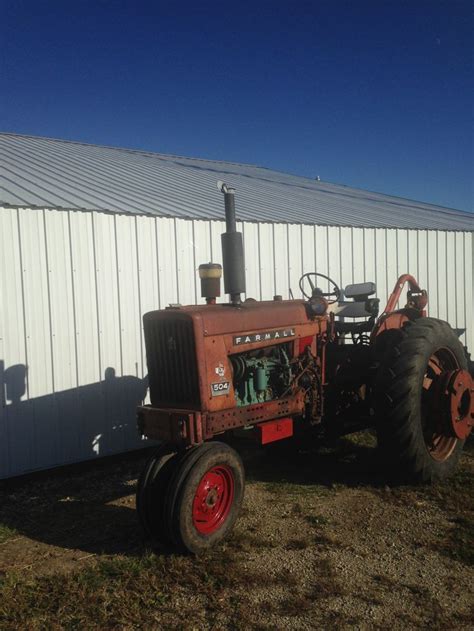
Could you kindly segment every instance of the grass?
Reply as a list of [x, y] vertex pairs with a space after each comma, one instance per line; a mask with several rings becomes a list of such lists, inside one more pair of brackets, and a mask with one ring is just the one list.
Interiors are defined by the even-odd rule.
[[348, 442], [361, 447], [371, 449], [377, 447], [377, 439], [376, 434], [374, 430], [366, 430], [347, 435], [345, 438]]
[[19, 535], [18, 531], [4, 524], [0, 523], [0, 544], [4, 543], [9, 540], [15, 537], [19, 536]]
[[248, 530], [244, 532], [235, 532], [227, 544], [228, 548], [234, 551], [247, 552], [252, 549], [271, 549], [274, 545], [272, 541], [256, 532], [252, 532]]
[[300, 539], [295, 538], [294, 539], [290, 539], [285, 546], [287, 550], [301, 550], [305, 549], [310, 545], [310, 541], [307, 540], [309, 539], [298, 538]]
[[219, 625], [219, 617], [224, 615], [227, 621], [244, 624], [251, 621], [251, 611], [246, 594], [231, 597], [236, 587], [245, 583], [248, 588], [261, 583], [280, 585], [288, 583], [287, 575], [271, 577], [263, 572], [250, 572], [236, 561], [237, 556], [222, 548], [214, 553], [198, 558], [148, 554], [135, 558], [104, 558], [93, 566], [68, 574], [57, 573], [52, 575], [26, 579], [18, 575], [5, 576], [0, 582], [0, 628], [4, 631], [22, 628], [35, 630], [61, 628], [75, 629], [148, 628], [188, 628]]
[[321, 485], [311, 484], [299, 484], [291, 482], [281, 481], [276, 482], [270, 482], [265, 484], [265, 490], [279, 497], [286, 496], [290, 499], [294, 499], [303, 496], [323, 496], [329, 494], [329, 489]]
[[389, 494], [384, 491], [378, 494], [386, 501], [404, 506], [415, 505], [419, 503], [429, 502], [436, 505], [446, 516], [451, 526], [447, 531], [444, 538], [437, 541], [435, 550], [468, 566], [474, 565], [474, 478], [473, 474], [474, 458], [474, 443], [472, 439], [466, 446], [463, 458], [456, 473], [446, 482], [420, 487], [405, 486], [391, 488]]
[[[423, 603], [423, 607], [430, 612], [430, 619], [432, 627], [436, 629], [468, 629], [472, 628], [472, 617], [471, 613], [454, 612], [450, 614], [446, 613], [436, 598], [425, 587], [385, 575], [378, 574], [373, 576], [374, 592], [370, 599], [372, 604], [383, 604], [383, 596], [386, 591], [404, 592], [406, 598], [411, 599], [418, 604]], [[406, 612], [401, 612], [401, 619], [405, 624], [405, 628], [417, 628], [421, 625], [416, 611], [410, 614]]]
[[5, 631], [27, 628], [33, 631], [65, 628], [71, 629], [162, 628], [186, 629], [204, 627], [238, 629], [259, 627], [255, 623], [254, 605], [249, 596], [257, 586], [273, 587], [276, 593], [284, 594], [281, 598], [264, 601], [262, 607], [268, 613], [289, 616], [296, 616], [318, 607], [318, 601], [342, 593], [340, 585], [329, 563], [322, 560], [316, 568], [311, 591], [298, 591], [298, 579], [286, 568], [272, 576], [263, 567], [261, 571], [251, 571], [240, 562], [229, 546], [198, 558], [157, 555], [151, 553], [135, 558], [105, 558], [80, 571], [27, 578], [12, 574], [0, 580], [0, 628]]
[[327, 525], [331, 522], [330, 521], [329, 519], [323, 515], [317, 515], [309, 514], [305, 516], [305, 519], [308, 523], [309, 524], [314, 527], [319, 527]]
[[[429, 491], [429, 497], [449, 516], [452, 526], [444, 540], [440, 542], [440, 550], [445, 554], [467, 565], [474, 565], [474, 477], [470, 469], [463, 464], [459, 470], [447, 485], [434, 485]], [[473, 461], [472, 448], [466, 455]]]
[[321, 609], [321, 601], [327, 599], [344, 595], [344, 589], [340, 581], [330, 563], [327, 559], [320, 559], [314, 569], [314, 574], [312, 584], [309, 589], [302, 589], [298, 587], [291, 589], [291, 596], [287, 592], [282, 598], [264, 602], [262, 607], [265, 611], [279, 616], [294, 617], [300, 616], [302, 613], [314, 611]]
[[458, 517], [452, 521], [455, 526], [450, 535], [444, 542], [444, 549], [447, 554], [453, 558], [467, 565], [474, 566], [474, 524], [472, 519], [468, 519], [464, 517]]
[[[135, 514], [130, 508], [109, 506], [116, 490], [129, 496], [135, 473], [127, 468], [113, 478], [113, 492], [104, 491], [103, 475], [80, 476], [73, 480], [39, 483], [33, 489], [25, 487], [21, 502], [14, 498], [3, 507], [0, 544], [22, 536], [22, 542], [11, 543], [12, 548], [30, 544], [33, 551], [44, 534], [44, 543], [93, 553], [87, 561], [69, 561], [69, 568], [44, 573], [39, 560], [31, 573], [0, 572], [0, 630], [7, 631], [26, 628], [35, 631], [50, 629], [192, 629], [196, 628], [261, 629], [300, 625], [300, 616], [324, 628], [348, 627], [353, 616], [353, 624], [363, 624], [365, 609], [351, 614], [333, 611], [343, 599], [366, 598], [369, 605], [383, 608], [386, 593], [402, 588], [410, 600], [416, 602], [407, 618], [400, 618], [407, 628], [417, 626], [419, 602], [430, 607], [435, 627], [459, 628], [468, 620], [462, 616], [444, 618], [440, 606], [425, 589], [381, 575], [373, 575], [373, 593], [352, 594], [332, 566], [335, 553], [352, 546], [352, 533], [338, 530], [338, 516], [326, 508], [325, 499], [332, 499], [334, 490], [318, 472], [304, 481], [296, 464], [293, 477], [285, 471], [283, 481], [272, 481], [264, 471], [258, 487], [269, 493], [259, 505], [259, 512], [247, 507], [231, 538], [211, 553], [197, 558], [152, 554], [137, 540]], [[472, 475], [474, 452], [471, 445], [457, 475], [446, 484], [429, 487], [403, 487], [388, 489], [365, 485], [363, 476], [355, 484], [368, 489], [385, 501], [408, 507], [418, 502], [438, 506], [443, 523], [449, 522], [445, 537], [436, 541], [435, 552], [447, 555], [465, 565], [474, 563], [474, 481]], [[117, 554], [110, 544], [106, 549], [78, 538], [75, 527], [107, 540], [117, 537]], [[271, 505], [277, 505], [277, 526], [283, 524], [285, 538], [273, 535], [265, 524]], [[281, 566], [266, 564], [274, 547], [279, 548], [275, 559], [283, 559]], [[365, 448], [373, 437], [361, 435], [356, 442]], [[350, 477], [341, 479], [340, 488], [350, 489]], [[303, 577], [298, 571], [298, 562], [311, 571]], [[86, 528], [83, 519], [86, 509], [89, 518]], [[75, 498], [74, 502], [63, 503], [66, 496]], [[350, 442], [342, 444], [349, 455]], [[57, 526], [61, 532], [57, 535], [50, 529]], [[90, 489], [96, 489], [97, 496], [89, 496]], [[316, 467], [309, 458], [307, 468]], [[103, 532], [107, 523], [111, 529]]]

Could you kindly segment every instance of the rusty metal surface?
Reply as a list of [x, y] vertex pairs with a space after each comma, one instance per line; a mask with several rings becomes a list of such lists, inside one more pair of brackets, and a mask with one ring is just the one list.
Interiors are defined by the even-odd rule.
[[287, 300], [279, 301], [245, 302], [239, 308], [226, 305], [217, 305], [208, 309], [200, 309], [204, 336], [257, 331], [268, 329], [275, 329], [307, 323], [308, 319], [304, 300]]
[[260, 435], [260, 441], [262, 445], [267, 444], [293, 436], [293, 418], [283, 418], [280, 419], [263, 423], [256, 425]]
[[[282, 398], [238, 408], [234, 391], [233, 368], [229, 356], [278, 344], [289, 344], [290, 354], [294, 358], [300, 355], [302, 346], [309, 347], [315, 357], [321, 350], [321, 345], [317, 345], [317, 339], [327, 332], [327, 317], [309, 318], [303, 301], [273, 301], [245, 303], [239, 307], [216, 305], [181, 307], [146, 314], [144, 318], [145, 324], [155, 323], [169, 329], [170, 333], [165, 343], [177, 349], [182, 346], [181, 341], [173, 338], [175, 329], [167, 327], [167, 322], [188, 321], [192, 327], [194, 340], [193, 357], [189, 356], [187, 361], [195, 361], [199, 384], [200, 402], [185, 401], [181, 402], [160, 400], [158, 405], [141, 407], [138, 411], [139, 423], [143, 434], [150, 438], [168, 441], [183, 445], [192, 445], [228, 430], [285, 417], [301, 415], [305, 408], [304, 391], [289, 392]], [[167, 369], [162, 360], [157, 358], [162, 371]], [[186, 365], [183, 375], [193, 372]], [[173, 387], [173, 392], [179, 392], [179, 387]], [[180, 329], [176, 328], [177, 336]]]
[[160, 409], [149, 406], [140, 406], [137, 410], [137, 424], [140, 432], [148, 438], [165, 442], [169, 442], [177, 445], [188, 446], [201, 443], [203, 439], [201, 414], [198, 410], [191, 412], [189, 410], [169, 409]]
[[294, 395], [288, 397], [254, 405], [238, 408], [234, 407], [216, 412], [206, 415], [205, 426], [206, 437], [210, 437], [216, 433], [283, 417], [301, 415], [304, 410], [304, 392], [301, 390]]
[[474, 422], [474, 383], [470, 373], [466, 370], [459, 369], [443, 373], [440, 377], [439, 396], [436, 411], [440, 419], [440, 423], [445, 427], [447, 431], [460, 440], [465, 440], [471, 432]]
[[[403, 274], [397, 280], [393, 290], [388, 299], [385, 309], [379, 317], [371, 334], [372, 341], [380, 334], [388, 330], [402, 328], [407, 321], [427, 316], [426, 307], [428, 303], [428, 296], [426, 290], [422, 289], [416, 279], [411, 274]], [[396, 309], [399, 300], [403, 290], [407, 284], [409, 288], [407, 294], [407, 303], [403, 309]]]
[[386, 314], [381, 316], [372, 332], [371, 336], [372, 342], [375, 338], [375, 337], [389, 330], [399, 329], [403, 327], [405, 323], [411, 319], [405, 310], [400, 310], [395, 312]]
[[[244, 303], [239, 307], [231, 307], [227, 305], [211, 305], [182, 307], [147, 313], [144, 317], [144, 323], [151, 322], [185, 321], [192, 322], [195, 348], [192, 360], [190, 356], [187, 361], [195, 361], [199, 378], [199, 401], [168, 399], [156, 399], [152, 390], [151, 397], [154, 405], [159, 408], [200, 409], [203, 413], [229, 409], [237, 405], [234, 393], [233, 378], [233, 369], [228, 356], [281, 343], [290, 343], [293, 358], [300, 354], [301, 340], [313, 339], [311, 349], [314, 355], [318, 354], [316, 338], [326, 332], [328, 324], [327, 317], [310, 318], [307, 314], [304, 302], [300, 300], [292, 301], [278, 301]], [[187, 364], [182, 370], [183, 378], [188, 374], [195, 374]], [[223, 384], [227, 385], [222, 395], [215, 396], [216, 390]], [[149, 383], [152, 388], [158, 368], [158, 364]], [[179, 346], [179, 341], [171, 337], [168, 344]], [[151, 366], [155, 366], [156, 358], [150, 356]], [[179, 375], [174, 375], [175, 380], [179, 379]], [[247, 335], [251, 341], [245, 342]], [[167, 368], [160, 365], [162, 371]], [[266, 333], [270, 338], [264, 339]], [[255, 339], [258, 335], [262, 339]]]
[[416, 279], [411, 274], [404, 274], [399, 277], [389, 298], [382, 315], [393, 312], [400, 298], [402, 291], [406, 284], [408, 284], [409, 288], [408, 302], [405, 308], [414, 308], [423, 311], [427, 305], [428, 299], [426, 291], [421, 289]]
[[161, 409], [150, 406], [142, 406], [137, 409], [138, 426], [143, 435], [149, 438], [171, 443], [181, 446], [190, 446], [211, 438], [216, 434], [226, 431], [280, 418], [301, 415], [304, 410], [304, 392], [300, 390], [295, 394], [285, 398], [240, 408], [235, 407], [218, 411], [206, 415], [197, 410], [193, 411], [180, 409]]
[[[169, 441], [186, 446], [199, 443], [223, 432], [249, 425], [256, 425], [278, 419], [303, 415], [306, 403], [304, 390], [289, 390], [286, 397], [239, 408], [235, 397], [233, 367], [230, 356], [283, 343], [294, 361], [305, 349], [320, 368], [322, 383], [326, 383], [325, 366], [326, 342], [332, 339], [332, 322], [329, 316], [311, 317], [304, 302], [300, 300], [288, 301], [272, 301], [244, 303], [240, 306], [218, 305], [180, 307], [146, 314], [145, 319], [166, 322], [187, 321], [193, 332], [193, 357], [189, 356], [187, 362], [195, 361], [195, 371], [199, 379], [199, 401], [188, 402], [184, 405], [166, 399], [153, 407], [139, 408], [139, 416], [143, 433], [150, 438]], [[398, 279], [385, 311], [378, 320], [372, 332], [371, 341], [375, 341], [376, 336], [386, 331], [403, 327], [407, 321], [423, 316], [427, 299], [426, 294], [411, 275], [403, 275]], [[407, 308], [387, 312], [396, 304], [406, 283], [409, 287]], [[457, 425], [456, 435], [469, 433], [472, 423], [470, 418]], [[459, 408], [465, 387], [449, 400], [449, 406]], [[179, 340], [170, 339], [169, 344], [179, 347]], [[314, 404], [322, 405], [323, 398], [321, 393]]]

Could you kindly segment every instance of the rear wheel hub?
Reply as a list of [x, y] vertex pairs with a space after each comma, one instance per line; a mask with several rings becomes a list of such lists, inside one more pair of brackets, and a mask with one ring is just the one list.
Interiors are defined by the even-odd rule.
[[446, 431], [449, 431], [452, 435], [461, 440], [465, 440], [470, 433], [474, 422], [474, 386], [472, 378], [468, 371], [460, 369], [443, 373], [440, 377], [439, 401], [441, 404], [439, 411], [442, 417], [441, 421]]
[[472, 379], [469, 373], [461, 368], [458, 360], [452, 350], [446, 347], [440, 347], [429, 358], [423, 382], [422, 405], [422, 419], [423, 432], [426, 446], [431, 457], [438, 462], [446, 461], [450, 458], [456, 446], [458, 440], [464, 440], [471, 432], [473, 406]]

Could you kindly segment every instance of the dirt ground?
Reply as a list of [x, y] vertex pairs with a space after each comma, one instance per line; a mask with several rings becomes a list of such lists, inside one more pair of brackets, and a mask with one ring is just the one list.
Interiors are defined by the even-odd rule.
[[474, 444], [467, 445], [458, 475], [446, 485], [425, 488], [391, 487], [382, 474], [371, 434], [361, 434], [351, 439], [342, 439], [332, 447], [308, 449], [279, 458], [269, 458], [243, 438], [236, 441], [246, 466], [247, 483], [243, 514], [230, 540], [211, 553], [197, 559], [153, 552], [138, 530], [134, 495], [136, 478], [150, 452], [29, 478], [3, 488], [0, 509], [0, 629], [120, 628], [245, 629], [312, 629], [316, 628], [399, 629], [427, 628], [466, 629], [474, 627], [474, 559], [473, 544], [474, 490]]

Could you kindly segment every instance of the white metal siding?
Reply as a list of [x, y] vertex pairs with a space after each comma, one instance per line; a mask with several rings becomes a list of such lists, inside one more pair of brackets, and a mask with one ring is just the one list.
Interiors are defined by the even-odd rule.
[[[145, 354], [141, 329], [141, 315], [147, 311], [164, 307], [171, 302], [192, 303], [201, 301], [196, 270], [200, 262], [221, 262], [220, 235], [224, 228], [223, 222], [52, 210], [6, 209], [0, 209], [0, 377], [3, 393], [0, 415], [0, 478], [4, 478], [31, 471], [133, 449], [143, 444], [135, 429], [135, 408], [145, 395]], [[400, 273], [411, 272], [429, 292], [429, 315], [447, 319], [453, 327], [468, 329], [462, 340], [474, 351], [473, 300], [473, 233], [259, 223], [244, 223], [239, 226], [244, 233], [248, 296], [266, 300], [276, 294], [299, 296], [298, 279], [304, 271], [318, 270], [343, 284], [375, 279], [382, 305]]]

